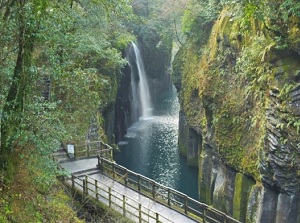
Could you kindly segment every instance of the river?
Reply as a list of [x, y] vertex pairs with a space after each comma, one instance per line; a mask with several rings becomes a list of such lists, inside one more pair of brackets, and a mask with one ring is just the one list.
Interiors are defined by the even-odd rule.
[[178, 138], [179, 107], [176, 90], [174, 86], [169, 92], [163, 93], [153, 106], [152, 116], [133, 124], [128, 130], [127, 134], [121, 142], [119, 142], [119, 146], [121, 153], [115, 155], [114, 158], [117, 163], [129, 169], [156, 181], [161, 184], [182, 192], [195, 199], [198, 199], [198, 182], [197, 169], [192, 167], [187, 166], [186, 158], [182, 157], [179, 153], [177, 144]]

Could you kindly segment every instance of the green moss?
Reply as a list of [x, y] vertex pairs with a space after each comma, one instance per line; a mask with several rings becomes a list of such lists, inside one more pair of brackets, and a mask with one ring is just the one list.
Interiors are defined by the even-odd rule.
[[262, 185], [254, 185], [251, 190], [249, 199], [249, 203], [247, 212], [246, 217], [246, 223], [256, 223], [257, 219], [257, 214], [259, 210], [259, 205], [261, 198], [262, 189]]
[[211, 161], [208, 155], [203, 152], [202, 153], [199, 158], [199, 175], [198, 179], [199, 185], [199, 198], [200, 202], [207, 203], [205, 204], [211, 205], [212, 203], [212, 196], [211, 173]]
[[187, 155], [187, 148], [185, 144], [183, 143], [181, 142], [183, 141], [179, 141], [178, 146], [180, 154], [186, 157]]
[[187, 163], [189, 166], [198, 167], [199, 163], [198, 165], [198, 157], [191, 157], [193, 158], [188, 158], [187, 162], [188, 161]]
[[[176, 65], [181, 62], [180, 73], [182, 78], [181, 103], [182, 109], [186, 115], [190, 126], [201, 127], [205, 143], [214, 144], [217, 151], [224, 162], [238, 170], [258, 178], [259, 173], [256, 165], [258, 158], [258, 151], [261, 147], [260, 134], [264, 116], [264, 111], [258, 112], [262, 107], [261, 103], [249, 101], [246, 95], [245, 88], [246, 80], [244, 76], [238, 73], [234, 62], [230, 62], [237, 56], [237, 52], [241, 51], [245, 45], [239, 41], [237, 36], [240, 35], [240, 27], [237, 20], [231, 17], [233, 11], [229, 8], [225, 8], [220, 15], [213, 28], [210, 37], [206, 46], [193, 46], [184, 48], [180, 53], [180, 60], [176, 61]], [[203, 48], [201, 56], [197, 52], [199, 47]], [[253, 22], [253, 26], [259, 26], [260, 24]], [[204, 137], [207, 133], [211, 136], [208, 138]], [[232, 33], [232, 29], [236, 33], [233, 37]]]
[[242, 194], [242, 180], [243, 176], [241, 174], [237, 174], [235, 180], [235, 190], [233, 204], [233, 208], [234, 212], [233, 217], [236, 219], [240, 219], [241, 213], [241, 204], [242, 198], [241, 200]]
[[[206, 43], [197, 44], [194, 40], [195, 36], [204, 37], [200, 30], [192, 30], [192, 37], [180, 51], [176, 63], [177, 80], [181, 80], [180, 104], [190, 127], [201, 128], [203, 139], [203, 143], [211, 145], [220, 160], [242, 173], [251, 176], [260, 182], [260, 175], [258, 167], [259, 159], [258, 153], [265, 147], [264, 143], [267, 121], [266, 112], [270, 104], [269, 92], [274, 89], [279, 89], [281, 98], [285, 102], [280, 105], [280, 109], [286, 112], [277, 119], [289, 121], [289, 128], [294, 127], [292, 131], [281, 121], [283, 128], [288, 132], [295, 132], [300, 131], [300, 122], [292, 117], [288, 103], [290, 90], [295, 87], [295, 76], [300, 69], [299, 59], [294, 52], [299, 52], [299, 18], [291, 17], [288, 26], [290, 30], [287, 37], [291, 50], [283, 51], [273, 32], [265, 28], [265, 24], [251, 15], [257, 8], [253, 5], [247, 5], [255, 8], [245, 8], [243, 3], [237, 3], [223, 9], [211, 30]], [[200, 191], [205, 191], [205, 185], [200, 185]], [[182, 145], [180, 151], [186, 151]]]
[[238, 173], [237, 175], [236, 173], [235, 184], [235, 189], [233, 203], [233, 216], [235, 219], [239, 219], [241, 222], [245, 222], [246, 218], [247, 209], [247, 205], [249, 197], [250, 191], [253, 185], [254, 185], [254, 181], [242, 174]]

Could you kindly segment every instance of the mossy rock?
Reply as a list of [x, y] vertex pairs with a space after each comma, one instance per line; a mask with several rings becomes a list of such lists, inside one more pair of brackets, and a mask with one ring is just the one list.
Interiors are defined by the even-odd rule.
[[236, 173], [235, 184], [235, 188], [233, 204], [233, 217], [236, 219], [240, 220], [242, 222], [246, 222], [247, 204], [249, 199], [249, 195], [252, 187], [255, 183], [254, 180], [240, 173], [238, 173], [237, 175]]
[[199, 183], [199, 198], [200, 202], [207, 203], [205, 204], [211, 205], [212, 203], [212, 180], [213, 176], [212, 171], [212, 161], [210, 156], [204, 152], [203, 151], [201, 155], [200, 153], [199, 162], [199, 173], [198, 177]]
[[257, 184], [252, 187], [250, 192], [248, 204], [246, 218], [246, 223], [255, 223], [257, 222], [259, 207], [261, 204], [262, 194], [262, 190], [263, 188], [261, 184]]

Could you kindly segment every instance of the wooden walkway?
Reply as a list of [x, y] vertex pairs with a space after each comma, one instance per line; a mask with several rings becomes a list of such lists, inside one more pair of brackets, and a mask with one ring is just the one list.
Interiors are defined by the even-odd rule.
[[[112, 160], [112, 149], [108, 145], [101, 142], [96, 142], [97, 146], [92, 149], [93, 144], [89, 144], [86, 151], [83, 149], [82, 153], [89, 157], [76, 158], [70, 159], [64, 150], [57, 151], [54, 156], [60, 167], [69, 172], [69, 177], [65, 177], [65, 183], [74, 189], [81, 191], [84, 196], [89, 196], [95, 198], [134, 222], [177, 223], [201, 222], [214, 223], [240, 223], [239, 221], [212, 207], [188, 197], [187, 195], [162, 185], [146, 177], [129, 170], [124, 167], [117, 164]], [[91, 156], [92, 152], [100, 155]]]
[[[190, 223], [197, 222], [184, 215], [161, 204], [131, 189], [104, 175], [96, 167], [98, 160], [96, 157], [82, 159], [64, 162], [60, 163], [61, 167], [73, 174], [73, 184], [71, 178], [66, 181], [69, 185], [81, 190], [86, 187], [85, 192], [86, 193], [111, 207], [122, 214], [124, 214], [123, 205], [123, 199], [127, 200], [125, 209], [128, 209], [125, 214], [126, 217], [138, 223], [140, 218], [142, 222], [163, 222], [172, 223], [170, 222]], [[98, 196], [96, 193], [94, 188], [97, 183], [98, 189]], [[109, 202], [109, 191], [111, 191], [112, 196]], [[139, 214], [139, 209], [144, 213]]]

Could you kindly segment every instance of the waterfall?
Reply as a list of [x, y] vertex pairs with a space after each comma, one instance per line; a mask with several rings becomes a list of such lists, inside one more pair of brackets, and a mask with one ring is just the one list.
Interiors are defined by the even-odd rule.
[[148, 83], [143, 61], [139, 50], [136, 44], [132, 42], [131, 46], [129, 50], [130, 54], [128, 58], [129, 64], [131, 68], [131, 82], [132, 98], [133, 100], [131, 104], [132, 104], [132, 111], [133, 117], [138, 117], [141, 119], [147, 119], [152, 116], [152, 113], [151, 102]]

